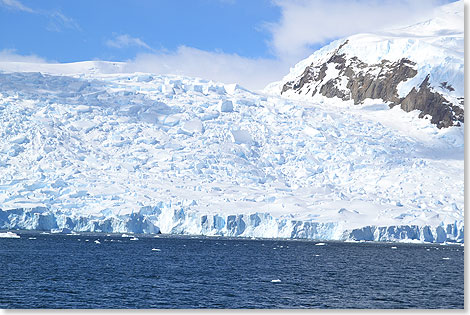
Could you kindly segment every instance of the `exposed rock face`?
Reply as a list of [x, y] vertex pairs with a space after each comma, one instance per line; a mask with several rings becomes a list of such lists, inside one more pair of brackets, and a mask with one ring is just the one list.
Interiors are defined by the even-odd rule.
[[464, 110], [448, 101], [439, 93], [431, 91], [429, 83], [429, 74], [421, 84], [419, 89], [413, 88], [410, 92], [400, 103], [402, 109], [408, 112], [416, 109], [421, 110], [420, 118], [424, 117], [427, 114], [431, 116], [431, 122], [437, 125], [438, 128], [444, 128], [455, 125], [460, 125], [460, 122], [464, 122]]
[[[420, 85], [418, 89], [414, 88], [404, 97], [399, 97], [398, 90], [399, 84], [416, 76], [418, 72], [415, 68], [416, 63], [406, 58], [393, 62], [384, 60], [376, 64], [368, 64], [362, 61], [357, 57], [348, 57], [345, 53], [341, 53], [341, 49], [348, 44], [347, 40], [335, 50], [327, 61], [320, 64], [313, 63], [305, 69], [301, 76], [284, 84], [281, 93], [291, 90], [298, 94], [312, 96], [319, 94], [329, 98], [337, 97], [345, 101], [353, 100], [355, 104], [361, 104], [366, 98], [379, 99], [389, 103], [391, 107], [399, 104], [403, 110], [409, 112], [415, 110], [421, 110], [420, 118], [431, 116], [431, 122], [441, 128], [457, 125], [464, 122], [464, 109], [454, 104], [430, 86], [429, 81], [429, 74]], [[453, 87], [447, 82], [442, 82], [440, 88], [454, 91]], [[463, 105], [463, 99], [460, 99], [460, 105]]]

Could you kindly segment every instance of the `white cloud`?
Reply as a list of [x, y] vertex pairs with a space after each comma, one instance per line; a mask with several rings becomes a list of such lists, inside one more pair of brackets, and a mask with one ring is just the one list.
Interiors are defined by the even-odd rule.
[[81, 29], [77, 22], [73, 19], [64, 15], [64, 14], [59, 11], [53, 11], [49, 12], [44, 12], [45, 15], [49, 16], [50, 20], [46, 30], [60, 32], [62, 29], [67, 28], [78, 30], [82, 30]]
[[0, 0], [0, 5], [15, 10], [17, 10], [32, 13], [36, 12], [35, 11], [28, 7], [22, 4], [20, 1], [16, 0]]
[[124, 35], [116, 35], [115, 38], [106, 41], [106, 45], [110, 47], [117, 48], [125, 48], [133, 46], [147, 48], [145, 49], [152, 50], [152, 48], [142, 40], [138, 38], [133, 37], [127, 34], [122, 34]]
[[189, 47], [182, 46], [172, 53], [144, 54], [140, 54], [133, 60], [128, 63], [126, 71], [133, 72], [149, 72], [161, 74], [173, 74], [204, 78], [227, 83], [238, 83], [247, 88], [255, 90], [261, 89], [274, 80], [282, 77], [288, 70], [290, 65], [284, 64], [282, 61], [269, 59], [254, 59], [242, 57], [235, 54], [227, 54], [220, 52], [210, 52]]
[[17, 54], [15, 50], [13, 49], [4, 49], [0, 51], [0, 62], [17, 62], [38, 63], [45, 63], [48, 62], [44, 59], [35, 55], [23, 55]]
[[272, 34], [272, 39], [270, 43], [274, 53], [280, 58], [295, 61], [311, 53], [309, 46], [321, 44], [331, 40], [363, 32], [374, 32], [389, 27], [404, 25], [415, 21], [433, 9], [440, 2], [436, 0], [360, 0], [274, 0], [274, 4], [281, 8], [281, 18], [279, 22], [265, 25]]
[[0, 5], [13, 10], [17, 10], [25, 12], [44, 16], [48, 19], [48, 23], [46, 29], [50, 31], [60, 32], [65, 28], [80, 30], [78, 23], [73, 19], [56, 10], [51, 11], [47, 10], [34, 10], [28, 7], [23, 4], [18, 0], [0, 0]]

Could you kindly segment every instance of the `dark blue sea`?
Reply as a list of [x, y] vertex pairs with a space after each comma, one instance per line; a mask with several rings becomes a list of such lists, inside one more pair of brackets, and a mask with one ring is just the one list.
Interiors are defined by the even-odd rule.
[[464, 247], [435, 245], [326, 242], [322, 247], [313, 241], [230, 239], [226, 238], [156, 237], [137, 236], [138, 241], [116, 235], [70, 235], [18, 233], [21, 239], [0, 238], [0, 308], [203, 308], [387, 308], [464, 308]]

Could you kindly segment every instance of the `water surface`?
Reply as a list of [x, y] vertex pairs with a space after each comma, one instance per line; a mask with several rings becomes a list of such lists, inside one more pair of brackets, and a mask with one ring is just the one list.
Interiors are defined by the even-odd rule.
[[115, 235], [46, 235], [23, 233], [20, 239], [0, 239], [0, 308], [464, 308], [464, 247], [435, 245], [327, 242], [322, 247], [313, 241], [229, 239], [224, 238], [158, 237], [143, 237], [133, 240]]

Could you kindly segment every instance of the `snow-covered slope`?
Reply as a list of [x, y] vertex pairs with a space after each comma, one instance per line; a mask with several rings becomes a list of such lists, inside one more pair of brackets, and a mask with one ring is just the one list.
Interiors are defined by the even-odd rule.
[[328, 99], [318, 102], [289, 100], [279, 97], [252, 93], [236, 85], [225, 85], [200, 79], [144, 74], [72, 74], [69, 65], [64, 65], [63, 76], [55, 67], [56, 75], [27, 72], [0, 72], [0, 229], [21, 229], [153, 233], [175, 233], [259, 237], [297, 237], [330, 240], [414, 240], [436, 242], [463, 241], [464, 198], [463, 193], [463, 126], [439, 129], [413, 112], [409, 113], [372, 101], [364, 105], [352, 106]]
[[407, 112], [419, 109], [421, 118], [428, 118], [440, 128], [458, 125], [464, 122], [464, 19], [463, 0], [437, 8], [430, 17], [424, 17], [422, 22], [406, 27], [371, 34], [359, 34], [333, 42], [297, 64], [284, 79], [268, 86], [265, 91], [288, 97], [308, 97], [316, 100], [335, 97], [345, 101], [351, 100], [356, 104], [362, 103], [367, 99], [380, 99], [393, 106], [398, 105]]

